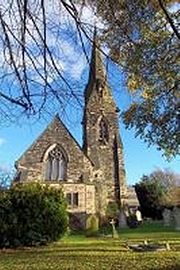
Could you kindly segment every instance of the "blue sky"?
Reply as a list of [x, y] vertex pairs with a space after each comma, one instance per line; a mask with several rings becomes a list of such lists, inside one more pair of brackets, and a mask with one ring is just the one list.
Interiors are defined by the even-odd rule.
[[[180, 172], [179, 169], [180, 159], [177, 158], [171, 162], [167, 162], [162, 156], [161, 152], [157, 151], [154, 147], [147, 148], [147, 145], [143, 141], [139, 139], [134, 137], [132, 130], [126, 130], [121, 122], [120, 127], [120, 133], [122, 137], [124, 148], [124, 155], [126, 172], [127, 176], [127, 180], [128, 184], [132, 184], [138, 181], [143, 174], [148, 174], [158, 167], [159, 168], [169, 168], [178, 173]], [[12, 126], [1, 128], [0, 133], [0, 166], [6, 169], [13, 167], [14, 161], [18, 159], [20, 155], [24, 152], [37, 137], [43, 131], [47, 124], [46, 121], [40, 121], [35, 124], [31, 125], [25, 124], [21, 126]], [[72, 123], [70, 123], [68, 125], [72, 133], [77, 140], [81, 143], [81, 138], [82, 134], [81, 127], [76, 121], [74, 128]]]
[[[133, 130], [126, 130], [120, 118], [119, 125], [120, 123], [120, 132], [124, 147], [124, 156], [127, 179], [128, 184], [133, 184], [139, 180], [143, 174], [148, 174], [157, 168], [168, 168], [179, 174], [179, 171], [180, 158], [176, 158], [170, 162], [166, 161], [161, 152], [156, 150], [155, 146], [148, 147], [143, 141], [138, 138], [135, 138]], [[14, 163], [20, 156], [32, 143], [41, 133], [52, 119], [56, 112], [60, 112], [61, 110], [57, 111], [48, 116], [46, 115], [41, 119], [33, 122], [23, 121], [17, 125], [12, 125], [1, 127], [0, 132], [0, 167], [7, 169], [12, 168]], [[126, 109], [131, 100], [131, 97], [128, 93], [124, 84], [124, 80], [121, 72], [114, 65], [110, 64], [109, 67], [109, 80], [117, 104], [121, 110]], [[60, 114], [64, 122], [78, 142], [82, 145], [82, 129], [81, 125], [82, 113], [82, 108], [76, 109], [70, 104], [67, 110], [66, 114]], [[88, 68], [85, 68], [84, 71], [79, 78], [81, 87], [83, 92], [83, 90], [87, 80]]]
[[[56, 113], [59, 113], [63, 121], [69, 129], [78, 142], [82, 145], [82, 129], [81, 125], [82, 113], [82, 107], [76, 108], [76, 104], [71, 103], [67, 106], [66, 114], [62, 114], [63, 108], [62, 109], [58, 103], [53, 109], [50, 101], [48, 105], [51, 110], [49, 114], [43, 113], [41, 119], [32, 121], [23, 119], [14, 124], [4, 125], [0, 127], [0, 168], [9, 169], [13, 168], [14, 163], [20, 156], [42, 132], [53, 118]], [[161, 152], [157, 151], [155, 146], [148, 147], [143, 141], [138, 138], [135, 138], [133, 130], [126, 130], [120, 118], [120, 132], [124, 147], [124, 152], [125, 166], [128, 184], [132, 184], [138, 181], [143, 174], [148, 174], [157, 168], [168, 168], [179, 174], [180, 172], [179, 168], [180, 158], [178, 157], [170, 162], [166, 161]], [[79, 52], [77, 48], [73, 48], [74, 39], [72, 35], [72, 40], [65, 38], [65, 34], [63, 32], [63, 41], [61, 38], [58, 43], [56, 38], [53, 32], [48, 32], [48, 42], [55, 54], [58, 55], [57, 62], [58, 67], [64, 74], [71, 84], [73, 81], [73, 87], [82, 93], [87, 82], [88, 68], [86, 64], [85, 57]], [[116, 66], [110, 63], [108, 68], [109, 74], [109, 81], [117, 104], [121, 111], [127, 108], [132, 100], [126, 89], [123, 75]], [[92, 13], [87, 9], [83, 12], [86, 23], [88, 21], [92, 23]], [[64, 17], [60, 18], [58, 13], [56, 20], [64, 20]], [[64, 23], [65, 33], [67, 30], [68, 23]], [[54, 78], [49, 78], [58, 86], [58, 81], [55, 81]], [[54, 25], [55, 20], [54, 18], [53, 23]]]

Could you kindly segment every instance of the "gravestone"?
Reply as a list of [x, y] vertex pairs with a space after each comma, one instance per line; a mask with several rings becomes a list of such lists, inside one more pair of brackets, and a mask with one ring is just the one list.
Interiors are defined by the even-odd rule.
[[175, 225], [175, 229], [179, 231], [180, 231], [180, 208], [176, 206], [175, 208], [174, 206], [173, 212]]
[[172, 211], [169, 209], [165, 208], [163, 212], [163, 220], [164, 226], [171, 226], [172, 224], [173, 216], [172, 218], [173, 214], [172, 216]]

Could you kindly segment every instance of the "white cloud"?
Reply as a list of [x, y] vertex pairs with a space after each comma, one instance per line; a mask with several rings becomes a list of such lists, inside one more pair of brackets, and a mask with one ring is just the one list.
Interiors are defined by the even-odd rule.
[[0, 172], [2, 172], [6, 173], [11, 171], [11, 169], [10, 165], [9, 165], [5, 163], [1, 164], [0, 165]]
[[176, 2], [177, 3], [172, 4], [169, 9], [170, 12], [172, 13], [176, 13], [180, 8], [180, 3]]
[[69, 70], [72, 77], [73, 78], [77, 80], [80, 79], [81, 76], [83, 72], [87, 65], [87, 62], [84, 56], [80, 56], [82, 57], [79, 57], [78, 61], [71, 66], [71, 70], [70, 68]]
[[6, 141], [4, 138], [0, 138], [0, 146], [2, 146]]
[[104, 28], [104, 25], [101, 19], [96, 16], [96, 15], [90, 7], [84, 6], [81, 13], [81, 21], [87, 24], [89, 24], [93, 26], [95, 25], [99, 28]]
[[[63, 7], [58, 0], [54, 0], [52, 1], [45, 1], [47, 30], [47, 44], [51, 51], [56, 68], [63, 74], [68, 74], [71, 78], [76, 80], [80, 79], [83, 72], [87, 64], [85, 57], [82, 54], [82, 50], [78, 44], [78, 39], [75, 33], [77, 30], [73, 19]], [[26, 33], [27, 48], [33, 55], [33, 63], [26, 55], [26, 66], [29, 77], [43, 85], [43, 78], [38, 74], [37, 70], [43, 73], [43, 68], [44, 60], [42, 54], [42, 42], [36, 29], [30, 19], [28, 19], [27, 26], [31, 34]], [[20, 35], [20, 18], [16, 2], [15, 1], [11, 7], [8, 0], [3, 1], [2, 8], [4, 19], [11, 29], [14, 29], [14, 33], [17, 37]], [[81, 9], [80, 5], [76, 6], [80, 14], [81, 21], [88, 25], [88, 34], [93, 35], [93, 27], [96, 23], [97, 28], [102, 28], [103, 25], [99, 18], [98, 19], [90, 7], [85, 7]], [[11, 74], [12, 68], [8, 49], [5, 52], [5, 56], [2, 48], [4, 45], [2, 41], [0, 44], [0, 74], [10, 74], [8, 77], [10, 84], [15, 85], [16, 87], [17, 80], [14, 80], [14, 73]], [[10, 33], [10, 38], [13, 45], [13, 51], [12, 53], [19, 70], [21, 73], [22, 61], [22, 56], [19, 49], [20, 49], [18, 43]], [[48, 64], [47, 65], [48, 78], [47, 79], [50, 84], [58, 79], [58, 72], [53, 67], [52, 61], [47, 53], [46, 59]], [[39, 29], [43, 31], [42, 14], [38, 14], [38, 2], [30, 0], [28, 5], [31, 5], [31, 12], [39, 16], [37, 22]], [[87, 41], [83, 35], [83, 40], [86, 46]], [[36, 42], [33, 40], [39, 41], [40, 47], [38, 47]], [[14, 10], [9, 14], [7, 10]], [[92, 32], [89, 28], [90, 24], [92, 27]], [[34, 63], [37, 69], [34, 69]], [[12, 18], [16, 15], [16, 19]], [[0, 141], [0, 145], [4, 142]]]

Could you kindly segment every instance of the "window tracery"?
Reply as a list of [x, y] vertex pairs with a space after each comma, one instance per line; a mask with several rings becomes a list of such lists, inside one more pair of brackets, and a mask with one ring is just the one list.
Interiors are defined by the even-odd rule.
[[61, 180], [65, 180], [67, 168], [67, 162], [65, 157], [63, 153], [60, 148], [56, 146], [56, 147], [49, 152], [48, 155], [46, 162], [45, 175], [45, 179], [48, 180], [55, 180], [53, 181]]

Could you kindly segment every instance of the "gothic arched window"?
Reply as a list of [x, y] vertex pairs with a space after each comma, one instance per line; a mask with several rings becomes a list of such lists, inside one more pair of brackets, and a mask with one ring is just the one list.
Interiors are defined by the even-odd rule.
[[109, 139], [108, 126], [107, 121], [103, 118], [102, 118], [99, 123], [99, 139], [102, 143], [106, 144], [107, 143]]
[[45, 180], [65, 180], [66, 176], [67, 166], [67, 161], [63, 153], [60, 148], [56, 146], [56, 147], [51, 150], [48, 154], [47, 160], [46, 161], [45, 176]]

